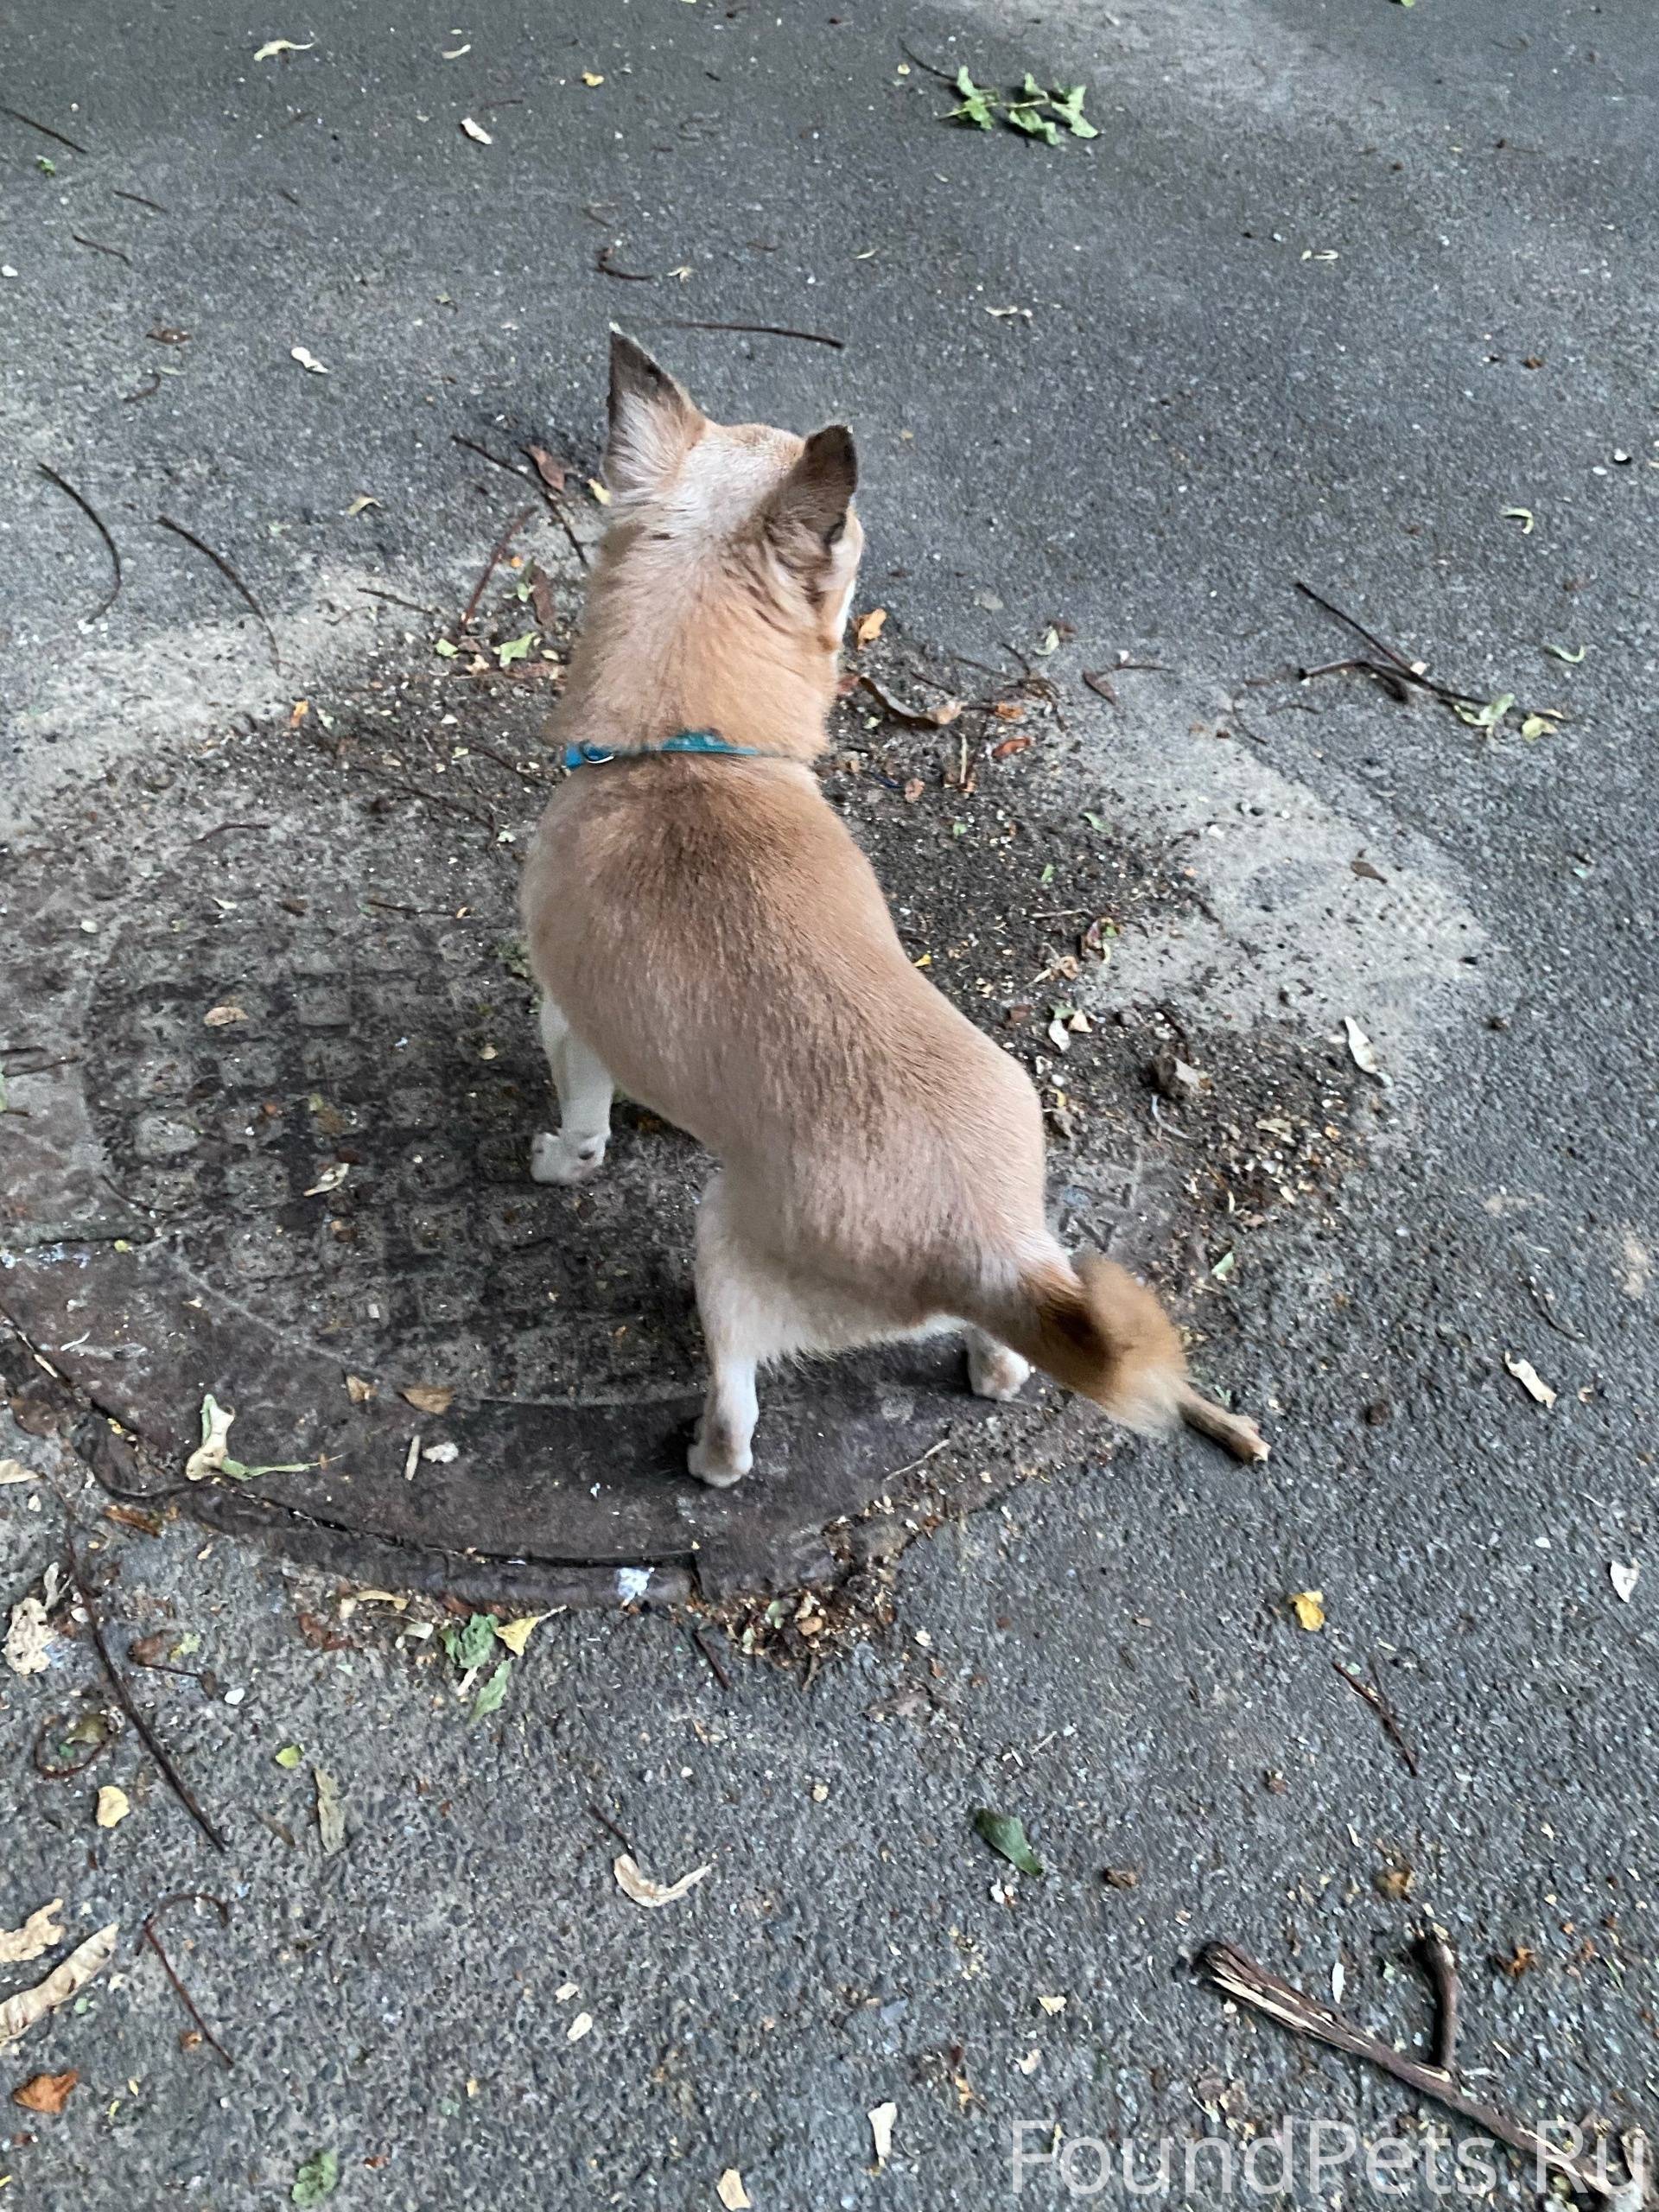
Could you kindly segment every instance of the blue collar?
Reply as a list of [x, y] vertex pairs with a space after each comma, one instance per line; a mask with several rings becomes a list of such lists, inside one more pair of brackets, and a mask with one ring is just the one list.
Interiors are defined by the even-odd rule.
[[585, 766], [604, 765], [615, 760], [650, 758], [656, 753], [765, 757], [757, 749], [729, 743], [711, 730], [681, 731], [652, 747], [607, 748], [588, 741], [567, 747], [563, 764], [569, 772]]

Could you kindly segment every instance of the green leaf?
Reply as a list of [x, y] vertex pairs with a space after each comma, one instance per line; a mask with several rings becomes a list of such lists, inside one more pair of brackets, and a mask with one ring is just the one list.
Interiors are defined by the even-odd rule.
[[1103, 830], [1106, 827], [1103, 818], [1097, 813], [1086, 810], [1083, 811], [1082, 818], [1096, 830]]
[[55, 175], [57, 172], [55, 162], [43, 155], [36, 156], [36, 167], [41, 173], [48, 177]]
[[975, 1811], [972, 1822], [980, 1837], [995, 1852], [1022, 1873], [1040, 1877], [1046, 1872], [1028, 1840], [1021, 1819], [1014, 1815], [999, 1814], [983, 1807]]
[[1583, 662], [1586, 657], [1586, 648], [1581, 645], [1574, 651], [1553, 644], [1547, 644], [1544, 650], [1561, 662], [1574, 665]]
[[499, 664], [504, 669], [513, 662], [526, 660], [539, 633], [532, 630], [518, 638], [504, 642], [496, 648]]
[[1212, 1267], [1211, 1273], [1213, 1279], [1224, 1282], [1230, 1279], [1236, 1267], [1236, 1252], [1230, 1249]]
[[447, 1628], [441, 1633], [444, 1647], [454, 1665], [463, 1673], [483, 1665], [494, 1649], [496, 1621], [493, 1614], [475, 1612], [461, 1627]]
[[290, 2202], [299, 2206], [315, 2206], [334, 2192], [340, 2180], [340, 2161], [337, 2154], [330, 2149], [319, 2152], [299, 2169], [290, 2191]]
[[1532, 714], [1524, 718], [1521, 726], [1521, 734], [1523, 739], [1535, 741], [1543, 736], [1556, 734], [1557, 725], [1554, 719], [1543, 714]]
[[1516, 704], [1515, 694], [1501, 694], [1476, 709], [1460, 701], [1453, 702], [1454, 709], [1459, 719], [1470, 727], [1489, 730], [1495, 729]]
[[1008, 107], [1007, 118], [1011, 125], [1028, 135], [1044, 139], [1049, 145], [1057, 146], [1060, 142], [1060, 135], [1057, 124], [1035, 106], [1028, 104], [1020, 104]]
[[1069, 87], [1055, 87], [1050, 96], [1050, 104], [1073, 136], [1084, 139], [1096, 138], [1100, 135], [1097, 129], [1081, 113], [1087, 90], [1085, 86], [1079, 85]]
[[1037, 82], [1029, 72], [1025, 74], [1020, 88], [1020, 97], [1025, 103], [1042, 103], [1047, 97], [1045, 88]]
[[276, 1473], [308, 1471], [321, 1463], [276, 1463], [269, 1465], [251, 1465], [227, 1457], [220, 1464], [219, 1471], [235, 1479], [243, 1480], [253, 1479]]
[[433, 650], [435, 655], [446, 658], [458, 658], [459, 648], [447, 638], [439, 638], [434, 641]]
[[963, 65], [957, 71], [955, 81], [956, 89], [962, 97], [962, 104], [950, 112], [944, 120], [957, 120], [985, 130], [992, 129], [992, 114], [997, 104], [996, 95], [988, 89], [978, 86], [972, 79], [966, 67]]
[[472, 1708], [472, 1720], [477, 1721], [496, 1712], [504, 1702], [513, 1670], [514, 1662], [510, 1658], [502, 1661], [495, 1669], [477, 1694]]
[[303, 1756], [300, 1747], [294, 1745], [282, 1746], [274, 1755], [274, 1761], [281, 1769], [292, 1770], [298, 1766]]

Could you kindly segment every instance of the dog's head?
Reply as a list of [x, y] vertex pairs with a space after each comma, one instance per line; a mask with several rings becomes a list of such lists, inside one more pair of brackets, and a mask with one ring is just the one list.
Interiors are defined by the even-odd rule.
[[681, 386], [631, 339], [613, 330], [610, 355], [609, 432], [603, 473], [613, 496], [613, 550], [620, 560], [636, 558], [673, 569], [687, 583], [702, 569], [711, 577], [735, 576], [763, 600], [771, 619], [790, 623], [833, 652], [837, 648], [851, 599], [862, 545], [862, 531], [852, 504], [858, 471], [852, 434], [842, 424], [827, 427], [805, 438], [760, 424], [723, 425], [708, 418]]

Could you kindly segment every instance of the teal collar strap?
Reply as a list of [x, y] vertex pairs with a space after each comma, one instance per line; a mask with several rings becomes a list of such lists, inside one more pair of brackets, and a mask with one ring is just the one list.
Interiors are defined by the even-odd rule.
[[661, 753], [766, 758], [755, 748], [732, 744], [709, 730], [679, 731], [653, 747], [608, 748], [587, 741], [569, 746], [563, 753], [566, 770], [607, 764], [614, 760], [645, 759]]

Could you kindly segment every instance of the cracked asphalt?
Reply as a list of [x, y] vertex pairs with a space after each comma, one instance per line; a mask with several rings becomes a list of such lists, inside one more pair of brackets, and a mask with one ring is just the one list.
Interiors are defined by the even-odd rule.
[[[1141, 2173], [1173, 2150], [1166, 2202], [1229, 2202], [1223, 2152], [1320, 2119], [1401, 2143], [1405, 2202], [1444, 2202], [1431, 2171], [1427, 2107], [1251, 2018], [1195, 1978], [1198, 1943], [1220, 1935], [1393, 2039], [1422, 2038], [1426, 1994], [1406, 1962], [1427, 1917], [1463, 1961], [1465, 2061], [1482, 2093], [1535, 2123], [1650, 2126], [1655, 2112], [1654, 528], [1658, 68], [1650, 22], [1592, 0], [1130, 0], [770, 10], [703, 0], [321, 15], [11, 11], [1, 124], [0, 915], [14, 939], [62, 894], [62, 943], [0, 1006], [0, 1190], [28, 1149], [55, 1054], [46, 966], [79, 976], [103, 896], [144, 897], [173, 808], [265, 796], [300, 698], [329, 703], [432, 658], [424, 609], [461, 601], [518, 495], [474, 444], [597, 457], [606, 321], [638, 329], [711, 409], [801, 427], [844, 416], [864, 464], [865, 598], [899, 636], [1006, 669], [1063, 624], [1053, 787], [1162, 855], [1179, 847], [1201, 920], [1128, 929], [1088, 987], [1093, 1015], [1156, 1036], [1171, 1007], [1250, 1115], [1249, 1055], [1287, 1039], [1350, 1082], [1344, 1016], [1373, 1041], [1355, 1162], [1335, 1192], [1242, 1213], [1186, 1286], [1185, 1315], [1239, 1400], [1262, 1413], [1266, 1468], [1242, 1473], [1195, 1446], [1089, 1445], [951, 1516], [892, 1568], [880, 1613], [815, 1669], [716, 1648], [726, 1688], [677, 1611], [568, 1611], [543, 1621], [497, 1713], [473, 1719], [430, 1621], [183, 1520], [113, 1520], [71, 1440], [85, 1408], [13, 1339], [0, 1488], [0, 1607], [33, 1594], [62, 1557], [67, 1503], [114, 1649], [161, 1632], [188, 1675], [132, 1670], [133, 1694], [226, 1834], [221, 1854], [193, 1826], [130, 1726], [79, 1777], [45, 1779], [34, 1754], [107, 1701], [86, 1624], [60, 1601], [47, 1668], [0, 1672], [0, 1929], [55, 1896], [73, 1935], [113, 1921], [112, 1968], [0, 2058], [0, 2088], [73, 2069], [60, 2116], [7, 2107], [4, 2202], [142, 2212], [294, 2202], [296, 2177], [332, 2152], [332, 2203], [719, 2206], [735, 2174], [758, 2212], [1071, 2201], [1036, 2151], [1091, 2137]], [[1026, 70], [1089, 88], [1099, 138], [1052, 148], [946, 127], [927, 62], [1016, 85]], [[1514, 698], [1495, 728], [1361, 676], [1285, 677], [1355, 642], [1294, 589], [1299, 577], [1477, 701]], [[1363, 2203], [1379, 2193], [1352, 2164], [1299, 2158], [1280, 2194], [1297, 2205]], [[676, 1904], [648, 1910], [618, 1890], [619, 1829], [646, 1871], [713, 1871]], [[1020, 1816], [1048, 1871], [1001, 1868], [971, 1827], [982, 1806]], [[179, 2004], [144, 1917], [181, 1890], [159, 1932], [227, 2068]], [[1417, 1771], [1332, 1662], [1386, 1694]], [[314, 1770], [339, 1782], [346, 1832], [325, 1852]], [[726, 321], [812, 330], [840, 345], [670, 326]], [[121, 553], [121, 588], [88, 518], [40, 466], [73, 484]], [[1531, 2177], [1496, 2160], [1489, 2198], [1533, 2201]], [[163, 514], [233, 567], [270, 626]], [[869, 2113], [896, 2104], [890, 2153], [875, 2170]], [[1325, 1625], [1300, 1627], [1287, 1601], [1321, 1592]]]

